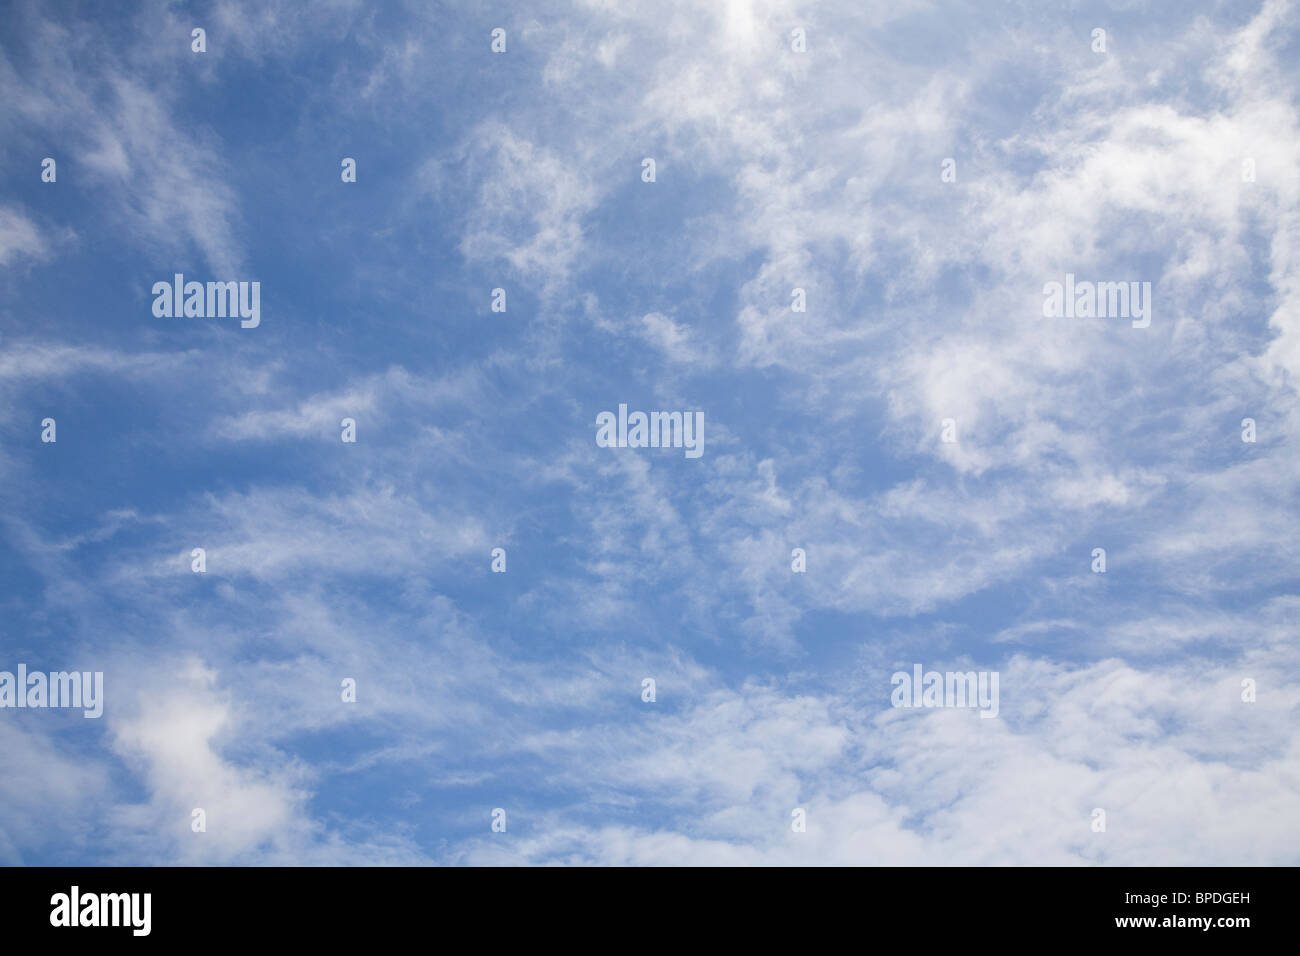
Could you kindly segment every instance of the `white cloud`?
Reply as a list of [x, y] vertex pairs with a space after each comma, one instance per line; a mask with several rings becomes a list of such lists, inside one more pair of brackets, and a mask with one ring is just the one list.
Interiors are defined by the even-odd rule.
[[36, 224], [18, 208], [12, 205], [0, 206], [0, 266], [7, 266], [11, 262], [21, 258], [42, 259], [49, 255], [49, 245]]

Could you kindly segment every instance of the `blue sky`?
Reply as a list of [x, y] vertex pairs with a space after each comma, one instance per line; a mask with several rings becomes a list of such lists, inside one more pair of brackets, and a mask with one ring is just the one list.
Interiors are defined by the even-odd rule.
[[[123, 17], [72, 4], [7, 4], [0, 33], [0, 495], [0, 669], [104, 671], [106, 713], [0, 709], [0, 860], [4, 863], [1295, 864], [1300, 843], [1300, 581], [1296, 569], [1300, 345], [1300, 185], [1295, 4], [608, 2], [515, 4], [153, 4]], [[1000, 673], [1000, 715], [890, 707], [890, 674], [914, 666]], [[672, 449], [597, 448], [595, 416], [619, 406], [705, 413], [703, 457]], [[178, 272], [190, 279], [260, 281], [262, 322], [153, 316], [151, 287]], [[1153, 320], [1043, 318], [1043, 285], [1065, 277], [1152, 283]], [[339, 440], [343, 417], [356, 419], [356, 444]], [[807, 573], [791, 572], [791, 549], [806, 549]]]

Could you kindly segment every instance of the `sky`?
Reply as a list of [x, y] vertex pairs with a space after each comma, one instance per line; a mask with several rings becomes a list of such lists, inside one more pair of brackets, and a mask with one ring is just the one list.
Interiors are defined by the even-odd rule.
[[[3, 4], [0, 45], [0, 670], [103, 672], [103, 716], [71, 708], [0, 708], [0, 863], [11, 865], [1295, 865], [1300, 862], [1300, 405], [1300, 8], [1289, 2], [1092, 3], [730, 0], [449, 4], [219, 1], [117, 10], [64, 2]], [[619, 409], [703, 413], [703, 452], [598, 445], [597, 415]], [[185, 280], [259, 282], [261, 319], [156, 315], [153, 287]], [[997, 673], [997, 716], [962, 706], [894, 707], [894, 673]], [[1149, 282], [1150, 318], [1045, 316], [1046, 284]]]

